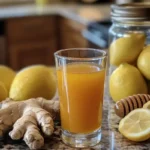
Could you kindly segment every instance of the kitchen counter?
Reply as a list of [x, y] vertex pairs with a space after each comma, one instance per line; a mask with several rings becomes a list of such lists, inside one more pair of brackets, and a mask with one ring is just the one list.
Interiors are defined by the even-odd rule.
[[[106, 99], [105, 98], [104, 105], [103, 121], [102, 128], [102, 139], [100, 144], [92, 148], [87, 148], [83, 150], [87, 150], [93, 149], [99, 150], [109, 150], [111, 149], [111, 145], [110, 141], [111, 137], [109, 130], [108, 117], [108, 100]], [[41, 149], [44, 150], [57, 149], [61, 149], [76, 150], [75, 148], [71, 148], [62, 143], [60, 136], [60, 126], [58, 126], [56, 125], [54, 134], [49, 138], [45, 139], [45, 146]], [[0, 149], [3, 150], [11, 149], [16, 150], [29, 150], [29, 149], [23, 141], [15, 141], [11, 140], [9, 136], [7, 135], [2, 139], [0, 139]]]
[[[102, 132], [102, 138], [101, 143], [94, 147], [83, 149], [86, 150], [130, 150], [149, 150], [150, 148], [150, 140], [143, 142], [138, 142], [140, 143], [134, 142], [132, 142], [128, 140], [121, 135], [118, 130], [118, 126], [120, 119], [121, 118], [117, 117], [114, 111], [114, 102], [109, 98], [107, 90], [106, 91], [104, 101], [103, 109], [103, 113]], [[56, 125], [54, 134], [49, 138], [45, 139], [45, 146], [41, 149], [44, 150], [57, 149], [61, 149], [76, 150], [75, 148], [71, 148], [62, 143], [60, 136], [60, 126], [57, 126]], [[0, 139], [0, 149], [3, 150], [11, 149], [16, 150], [29, 150], [29, 149], [25, 144], [23, 141], [13, 141], [9, 138], [8, 134], [4, 139]]]
[[25, 17], [33, 16], [52, 15], [58, 15], [69, 18], [70, 19], [75, 20], [83, 24], [87, 25], [89, 22], [99, 20], [106, 20], [110, 18], [110, 5], [106, 4], [100, 5], [90, 5], [66, 4], [51, 4], [44, 6], [38, 6], [34, 4], [30, 5], [21, 5], [0, 7], [0, 20], [2, 20], [10, 18]]

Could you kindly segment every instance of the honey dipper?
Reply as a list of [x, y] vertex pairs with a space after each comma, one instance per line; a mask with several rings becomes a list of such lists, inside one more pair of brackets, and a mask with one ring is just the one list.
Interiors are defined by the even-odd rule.
[[138, 94], [136, 95], [130, 96], [123, 99], [122, 99], [116, 103], [114, 108], [117, 115], [122, 118], [123, 117], [127, 115], [128, 113], [137, 108], [139, 108], [143, 107], [143, 105], [149, 101], [150, 101], [150, 95], [146, 94]]

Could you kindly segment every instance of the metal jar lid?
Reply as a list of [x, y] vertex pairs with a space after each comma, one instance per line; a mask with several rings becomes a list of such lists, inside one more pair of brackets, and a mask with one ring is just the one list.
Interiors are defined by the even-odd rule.
[[126, 4], [112, 5], [111, 8], [111, 12], [112, 20], [119, 21], [150, 21], [150, 3], [128, 3], [130, 4]]

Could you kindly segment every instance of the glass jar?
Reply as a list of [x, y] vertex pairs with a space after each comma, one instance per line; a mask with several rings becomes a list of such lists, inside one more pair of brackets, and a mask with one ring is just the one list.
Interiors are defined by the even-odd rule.
[[112, 5], [112, 9], [111, 14], [113, 23], [109, 31], [109, 91], [110, 95], [115, 102], [123, 98], [136, 94], [144, 93], [148, 93], [148, 84], [150, 80], [150, 23], [150, 3], [132, 3], [129, 4]]

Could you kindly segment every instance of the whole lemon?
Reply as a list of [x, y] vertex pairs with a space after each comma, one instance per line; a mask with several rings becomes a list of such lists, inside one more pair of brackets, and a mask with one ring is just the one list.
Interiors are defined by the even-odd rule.
[[0, 101], [5, 100], [8, 96], [8, 92], [3, 82], [0, 82]]
[[4, 85], [8, 91], [9, 91], [11, 84], [16, 74], [16, 72], [15, 72], [10, 68], [6, 66], [2, 65], [0, 65], [0, 81], [4, 83]]
[[33, 65], [35, 66], [28, 67], [24, 69], [19, 72], [18, 73], [15, 78], [10, 89], [9, 95], [10, 97], [11, 98], [18, 101], [25, 100], [31, 98], [33, 98], [42, 97], [46, 99], [50, 99], [55, 95], [56, 89], [56, 79], [54, 75], [53, 70], [45, 66], [41, 65]]
[[139, 70], [135, 67], [129, 64], [125, 63], [123, 63], [115, 70], [114, 71], [110, 77], [109, 84], [109, 88], [110, 94], [112, 98], [115, 102], [119, 100], [128, 96], [130, 96], [136, 94], [148, 93], [148, 88], [146, 82], [143, 77]]
[[146, 46], [142, 52], [140, 54], [137, 61], [137, 65], [142, 74], [149, 80], [150, 80], [150, 45]]
[[117, 66], [121, 64], [122, 63], [129, 63], [131, 64], [135, 62], [138, 56], [142, 50], [144, 46], [145, 41], [145, 37], [147, 37], [142, 33], [131, 33], [133, 34], [128, 34], [124, 37], [122, 37], [116, 40], [111, 44], [109, 49], [110, 53], [110, 64], [115, 65], [113, 66]]

